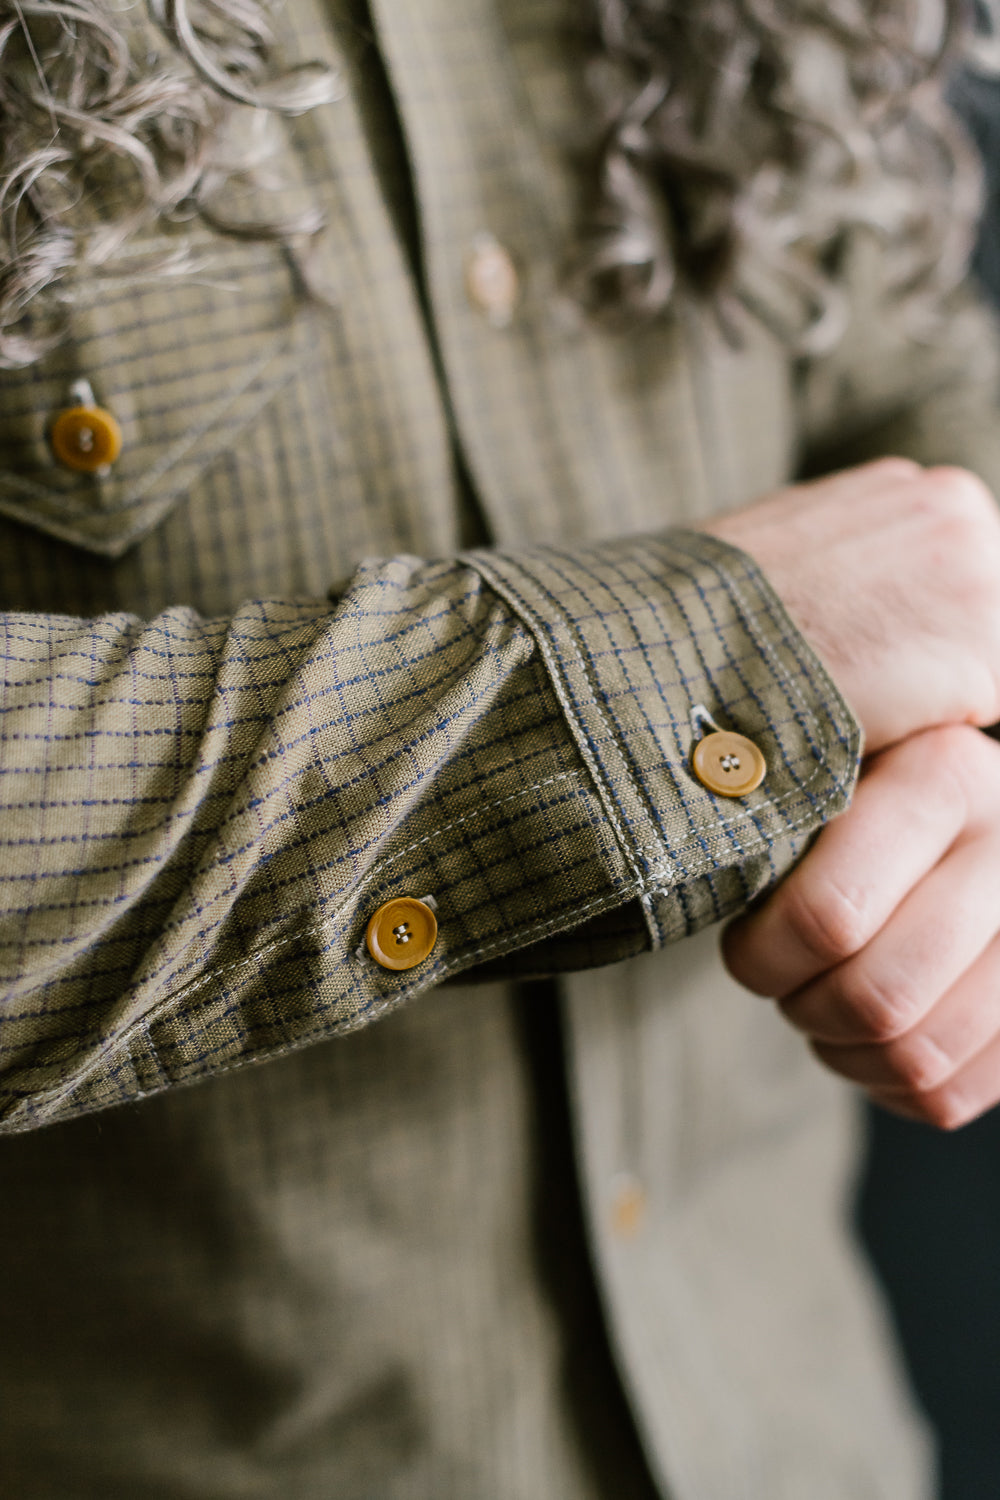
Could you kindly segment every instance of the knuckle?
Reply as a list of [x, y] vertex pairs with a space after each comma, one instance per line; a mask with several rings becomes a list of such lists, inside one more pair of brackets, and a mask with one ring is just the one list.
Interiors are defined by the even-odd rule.
[[917, 1097], [913, 1103], [914, 1109], [925, 1122], [942, 1131], [949, 1132], [955, 1131], [971, 1121], [977, 1112], [957, 1089], [941, 1088], [932, 1093]]
[[994, 526], [997, 518], [997, 506], [991, 491], [979, 477], [970, 471], [954, 465], [941, 465], [924, 471], [929, 495], [951, 519], [970, 522], [978, 526], [987, 523]]
[[834, 980], [835, 1002], [842, 1016], [854, 1033], [875, 1044], [892, 1042], [911, 1029], [921, 1014], [917, 998], [898, 983], [890, 988], [860, 965], [849, 965]]
[[884, 1062], [895, 1084], [919, 1095], [927, 1094], [942, 1087], [953, 1070], [953, 1065], [945, 1052], [923, 1037], [904, 1037], [886, 1045], [883, 1052]]
[[967, 724], [953, 723], [934, 728], [927, 735], [927, 747], [935, 762], [939, 764], [943, 761], [961, 768], [966, 764], [970, 757], [979, 757], [983, 736], [974, 727]]
[[[928, 731], [915, 738], [926, 742], [921, 747], [915, 743], [916, 753], [922, 757], [922, 776], [934, 789], [934, 794], [939, 803], [946, 801], [953, 817], [964, 823], [983, 800], [984, 790], [1000, 783], [1000, 746], [971, 724], [951, 724]], [[991, 699], [997, 695], [991, 691]]]
[[983, 752], [989, 749], [989, 743], [979, 730], [971, 725], [955, 723], [936, 728], [928, 732], [925, 743], [917, 752], [923, 751], [925, 762], [923, 773], [930, 778], [937, 796], [953, 796], [962, 813], [966, 811], [970, 792], [982, 774], [987, 758]]
[[899, 455], [886, 455], [873, 460], [866, 466], [872, 477], [890, 482], [894, 480], [906, 480], [915, 478], [925, 472], [922, 466], [915, 460]]
[[788, 886], [786, 918], [794, 937], [811, 953], [827, 966], [840, 962], [856, 954], [864, 944], [868, 935], [866, 918], [863, 908], [831, 881], [808, 886]]
[[914, 487], [913, 510], [921, 516], [928, 542], [932, 544], [935, 558], [962, 582], [963, 593], [968, 593], [970, 605], [984, 609], [995, 594], [998, 564], [1000, 560], [1000, 512], [990, 491], [977, 476], [959, 468], [940, 468], [926, 471], [923, 480]]

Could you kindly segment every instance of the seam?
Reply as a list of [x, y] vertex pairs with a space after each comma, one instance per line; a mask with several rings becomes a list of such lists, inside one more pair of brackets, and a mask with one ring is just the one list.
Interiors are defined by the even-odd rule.
[[[526, 797], [546, 786], [565, 779], [583, 781], [583, 772], [567, 770], [482, 805], [448, 824], [436, 829], [398, 851], [387, 852], [364, 873], [364, 889], [354, 888], [343, 895], [331, 914], [317, 923], [296, 928], [293, 934], [276, 939], [221, 967], [186, 981], [161, 1003], [166, 1004], [172, 998], [187, 998], [196, 994], [200, 988], [242, 966], [264, 957], [289, 943], [307, 936], [321, 936], [328, 925], [334, 931], [353, 903], [360, 903], [368, 894], [375, 895], [380, 877], [387, 866], [402, 858], [414, 849], [443, 835], [451, 829], [521, 797]], [[283, 914], [280, 919], [283, 923], [292, 921], [313, 909], [315, 903], [304, 903]]]
[[443, 836], [455, 828], [482, 817], [487, 812], [533, 793], [563, 780], [583, 781], [583, 772], [576, 770], [568, 770], [553, 775], [485, 803], [415, 840], [401, 849], [388, 852], [375, 862], [365, 876], [366, 883], [374, 882], [386, 866], [402, 859], [406, 854]]
[[[331, 915], [322, 919], [320, 923], [301, 929], [303, 936], [310, 933], [321, 935], [325, 924], [336, 924], [353, 902], [360, 902], [367, 895], [375, 896], [384, 870], [417, 848], [431, 843], [453, 829], [482, 816], [496, 808], [530, 795], [561, 780], [583, 781], [583, 773], [576, 771], [561, 772], [486, 803], [414, 841], [397, 851], [390, 851], [375, 861], [363, 876], [364, 890], [354, 889], [343, 896]], [[300, 905], [281, 917], [282, 922], [289, 921], [310, 911], [315, 903]], [[240, 958], [217, 972], [220, 976], [247, 962], [247, 958]], [[253, 952], [262, 956], [271, 951], [270, 944]], [[276, 939], [281, 944], [292, 939]], [[196, 979], [188, 982], [192, 985], [199, 983]]]
[[164, 1086], [168, 1086], [170, 1080], [160, 1058], [158, 1049], [152, 1035], [151, 1026], [153, 1017], [144, 1017], [141, 1026], [137, 1028], [144, 1036], [148, 1050], [148, 1054]]
[[[529, 796], [546, 787], [565, 780], [582, 781], [582, 771], [564, 771], [486, 803], [435, 829], [400, 849], [388, 852], [373, 863], [364, 876], [365, 891], [354, 890], [343, 898], [332, 914], [316, 925], [297, 929], [297, 935], [321, 934], [326, 924], [335, 924], [353, 901], [361, 901], [369, 893], [373, 896], [385, 871], [415, 849], [432, 843], [453, 829], [475, 820], [496, 808]], [[705, 841], [714, 829], [727, 829], [748, 821], [754, 822], [760, 814], [803, 795], [805, 788], [827, 771], [832, 783], [820, 804], [825, 805], [838, 793], [846, 789], [847, 781], [820, 764], [805, 782], [780, 795], [728, 814], [717, 810], [711, 827], [700, 834], [692, 834], [676, 847], [679, 853], [698, 847], [704, 860], [700, 868], [691, 872], [694, 879], [705, 869], [719, 867], [705, 859]], [[173, 993], [175, 997], [196, 994], [199, 987], [226, 974], [257, 957], [265, 957], [275, 949], [267, 944], [250, 954], [189, 981]], [[646, 880], [674, 869], [674, 861], [663, 862], [664, 842], [657, 840], [632, 845], [639, 854], [660, 854], [661, 864], [645, 876]], [[303, 904], [283, 914], [281, 921], [291, 921], [310, 910], [310, 904]], [[807, 820], [802, 818], [792, 821], [784, 820], [782, 832], [794, 830]], [[644, 879], [631, 864], [632, 872], [641, 886]], [[295, 937], [273, 940], [279, 947]], [[662, 769], [676, 775], [669, 763], [664, 763]]]
[[[568, 700], [563, 672], [543, 622], [533, 608], [514, 586], [505, 579], [499, 579], [471, 553], [461, 553], [461, 559], [483, 576], [491, 587], [510, 603], [517, 599], [532, 623], [531, 634], [547, 665], [551, 684], [570, 724], [579, 730], [579, 737], [574, 735], [581, 755], [590, 771], [595, 787], [618, 839], [621, 850], [637, 881], [642, 881], [642, 874], [634, 856], [636, 841], [628, 836], [621, 821], [619, 807], [607, 777], [602, 774], [592, 750], [589, 736], [580, 718]], [[597, 684], [590, 679], [584, 659], [574, 640], [570, 644], [592, 694], [591, 700], [603, 722], [611, 743], [620, 747], [620, 737], [615, 735], [613, 722], [608, 719], [605, 709], [596, 696]], [[640, 806], [644, 805], [644, 799], [632, 779], [630, 769], [621, 756], [625, 776]]]
[[[342, 1021], [315, 1027], [288, 1043], [240, 1058], [219, 1068], [211, 1064], [184, 1074], [178, 1083], [221, 1072], [259, 1060], [284, 1055], [318, 1039], [362, 1028], [434, 984], [460, 971], [472, 961], [546, 937], [557, 930], [570, 931], [567, 918], [621, 905], [624, 899], [674, 895], [676, 888], [658, 883], [667, 870], [651, 870], [648, 881], [620, 886], [604, 895], [552, 918], [510, 931], [486, 944], [459, 950], [431, 967], [417, 982], [356, 1010]], [[168, 1011], [200, 988], [239, 967], [255, 968], [258, 960], [305, 939], [332, 935], [345, 925], [332, 916], [321, 923], [299, 929], [181, 987], [144, 1016], [135, 1018], [117, 1037], [109, 1038], [88, 1068], [73, 1081], [69, 1093], [76, 1090], [117, 1055], [137, 1032], [146, 1031]], [[814, 820], [813, 809], [786, 825], [788, 833]], [[68, 1091], [57, 1089], [35, 1095], [39, 1102], [55, 1102]], [[143, 1098], [157, 1090], [131, 1092], [127, 1098]], [[345, 957], [349, 963], [354, 955], [348, 952]], [[691, 878], [705, 873], [706, 867]]]
[[[94, 507], [81, 502], [65, 504], [59, 493], [11, 471], [0, 470], [0, 479], [30, 497], [49, 502], [57, 512], [56, 519], [77, 520], [113, 518], [131, 509], [146, 498], [149, 488], [184, 456], [207, 433], [211, 431], [270, 364], [293, 349], [290, 343], [269, 351], [244, 370], [237, 384], [229, 388], [197, 425], [189, 429], [164, 453], [153, 467], [142, 474], [140, 481], [121, 502], [102, 506], [96, 513]], [[293, 366], [288, 372], [283, 371], [265, 386], [246, 414], [246, 420], [250, 421], [294, 370]], [[123, 531], [123, 535], [130, 535], [133, 527]]]
[[[734, 574], [719, 560], [712, 559], [711, 564], [739, 602], [744, 624], [761, 651], [771, 664], [772, 670], [796, 701], [805, 716], [813, 726], [821, 743], [825, 741], [823, 730], [815, 712], [809, 705], [789, 670], [783, 665], [774, 647], [759, 627], [759, 611], [752, 606]], [[842, 695], [826, 669], [807, 642], [804, 642], [815, 663], [815, 673], [836, 703], [841, 700]], [[853, 721], [845, 722], [826, 705], [830, 719], [850, 738], [854, 730]], [[784, 605], [761, 572], [759, 582], [777, 599], [782, 611], [787, 614]], [[696, 548], [685, 547], [682, 542], [675, 542], [679, 549], [703, 562]], [[806, 640], [792, 622], [798, 638]]]
[[[290, 352], [294, 341], [290, 339], [263, 355], [249, 367], [244, 379], [229, 390], [209, 412], [201, 424], [192, 429], [177, 442], [144, 477], [142, 486], [133, 491], [133, 499], [142, 499], [150, 486], [203, 436], [216, 425], [237, 400], [249, 390], [255, 380], [273, 361]], [[247, 414], [248, 421], [265, 403], [286, 376], [284, 371], [274, 381], [266, 385]]]
[[763, 633], [758, 624], [757, 615], [742, 591], [735, 577], [724, 570], [720, 569], [740, 605], [745, 624], [763, 654], [772, 663], [772, 669], [780, 680], [784, 680], [790, 694], [797, 702], [807, 720], [812, 724], [821, 743], [825, 740], [822, 729], [814, 711], [809, 705], [790, 671], [783, 667], [773, 646]]
[[[766, 657], [777, 680], [785, 686], [815, 730], [820, 740], [824, 739], [821, 725], [788, 670], [781, 661], [771, 644], [760, 631], [755, 611], [732, 574], [719, 558], [706, 559], [696, 546], [685, 545], [686, 532], [684, 528], [674, 528], [672, 532], [661, 538], [668, 547], [673, 547], [702, 566], [710, 567], [739, 601], [744, 625], [761, 652]], [[839, 701], [841, 694], [817, 658], [817, 674]], [[534, 576], [524, 562], [509, 554], [501, 554], [538, 587]], [[560, 623], [572, 631], [574, 627], [572, 617], [560, 605]], [[489, 565], [483, 565], [473, 556], [463, 554], [464, 561], [486, 573]], [[572, 566], [575, 562], [574, 554], [551, 548], [554, 553]], [[522, 601], [538, 628], [540, 617], [526, 601]], [[603, 707], [596, 696], [582, 701], [591, 701], [603, 713]], [[570, 641], [578, 660], [582, 660], [574, 641]], [[518, 596], [511, 585], [511, 592]]]
[[[751, 607], [735, 581], [721, 565], [713, 561], [711, 565], [735, 594], [740, 603], [745, 627], [769, 663], [776, 679], [798, 703], [813, 726], [820, 743], [828, 755], [831, 749], [815, 715], [805, 701], [787, 669], [756, 625]], [[817, 778], [825, 774], [831, 778], [831, 786], [820, 805], [826, 805], [836, 793], [847, 788], [848, 777], [837, 774], [826, 762], [818, 761], [811, 774], [795, 788], [779, 797], [769, 797], [753, 806], [729, 817], [717, 815], [716, 826], [725, 828], [754, 817], [767, 809], [804, 793]], [[591, 693], [591, 697], [581, 697], [580, 701], [592, 704], [600, 717], [611, 743], [621, 751], [629, 730], [608, 719], [606, 710], [597, 697], [585, 662], [575, 641], [571, 638], [568, 644], [584, 671]], [[519, 600], [533, 627], [532, 633], [547, 661], [558, 660], [537, 612], [506, 579], [500, 579], [499, 593]], [[484, 575], [492, 586], [498, 587], [491, 568], [469, 553], [462, 558]], [[621, 755], [625, 780], [644, 807], [647, 799], [639, 791], [630, 769]], [[639, 855], [663, 847], [663, 842], [638, 844], [632, 839], [627, 846]], [[696, 835], [673, 847], [678, 854], [702, 843], [702, 836]], [[579, 722], [555, 681], [554, 685], [565, 710], [575, 722]], [[591, 763], [589, 757], [585, 757], [599, 788], [606, 781]], [[572, 630], [572, 622], [563, 610], [558, 621], [565, 629]], [[606, 784], [610, 799], [617, 806], [611, 786]], [[525, 576], [535, 585], [533, 575], [525, 568]], [[559, 553], [564, 559], [572, 563], [572, 554]], [[828, 681], [827, 673], [820, 668], [824, 682]], [[629, 859], [630, 865], [638, 876], [633, 860]], [[621, 831], [616, 821], [615, 827], [621, 837]], [[669, 769], [669, 762], [664, 762], [664, 769]], [[699, 564], [705, 559], [697, 557]]]
[[[273, 1057], [297, 1048], [311, 1039], [345, 1029], [352, 1020], [359, 1026], [372, 1021], [430, 986], [430, 982], [445, 978], [466, 960], [485, 957], [509, 944], [512, 934], [506, 935], [478, 948], [458, 950], [452, 958], [435, 963], [415, 982], [366, 1006], [357, 1007], [344, 1022], [320, 1026], [278, 1049], [268, 1048], [263, 1055]], [[108, 1039], [105, 1050], [96, 1055], [88, 1068], [79, 1075], [71, 1086], [76, 1090], [126, 1047], [135, 1034], [144, 1033], [149, 1041], [149, 1028], [191, 992], [191, 987], [181, 988], [144, 1016], [138, 1017], [113, 1039]], [[307, 938], [322, 936], [325, 927], [339, 928], [331, 917], [326, 923], [290, 934], [199, 980], [199, 985], [241, 966], [253, 969], [258, 959]], [[618, 904], [620, 893], [630, 896], [638, 893], [627, 886], [623, 892], [613, 891], [571, 909], [567, 916]], [[518, 930], [518, 938], [544, 937], [563, 924], [563, 917], [553, 917]], [[57, 1100], [64, 1091], [58, 1089], [35, 1095], [39, 1101]], [[187, 1076], [195, 1077], [200, 1072], [218, 1072], [209, 1066]], [[163, 1071], [157, 1058], [157, 1070]], [[348, 962], [354, 956], [347, 953]]]
[[[748, 820], [754, 820], [769, 809], [777, 809], [783, 804], [805, 794], [807, 788], [818, 778], [825, 775], [829, 777], [830, 787], [826, 793], [821, 793], [821, 807], [829, 802], [837, 792], [845, 790], [848, 784], [845, 776], [839, 775], [828, 766], [819, 763], [807, 778], [788, 791], [776, 796], [770, 796], [729, 815], [717, 811], [712, 827], [727, 828]], [[709, 828], [700, 833], [689, 837], [681, 843], [673, 846], [679, 853], [697, 845], [701, 845], [704, 839], [713, 830]], [[664, 847], [660, 841], [635, 845], [638, 852], [645, 853]], [[673, 772], [673, 768], [667, 761], [661, 769]], [[785, 823], [788, 828], [797, 825]]]

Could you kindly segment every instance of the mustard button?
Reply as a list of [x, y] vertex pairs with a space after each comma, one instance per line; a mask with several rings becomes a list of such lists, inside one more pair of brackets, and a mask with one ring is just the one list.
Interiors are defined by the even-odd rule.
[[613, 1183], [614, 1190], [611, 1206], [611, 1227], [616, 1237], [627, 1240], [632, 1239], [638, 1234], [646, 1214], [647, 1195], [640, 1181], [630, 1173], [620, 1173]]
[[695, 744], [692, 753], [692, 768], [698, 780], [711, 792], [728, 797], [742, 797], [757, 788], [763, 780], [767, 769], [765, 758], [757, 746], [745, 736], [729, 731], [715, 731], [705, 736]]
[[101, 407], [78, 405], [64, 410], [57, 415], [50, 430], [50, 442], [56, 459], [65, 466], [78, 471], [91, 473], [111, 465], [119, 456], [122, 446], [122, 435], [119, 425], [111, 413]]
[[482, 234], [475, 239], [466, 262], [466, 291], [472, 306], [484, 314], [495, 327], [505, 327], [510, 323], [519, 295], [519, 278], [512, 257], [505, 247], [491, 234]]
[[430, 953], [435, 945], [437, 934], [437, 922], [433, 911], [425, 902], [415, 898], [403, 897], [390, 900], [377, 909], [369, 921], [366, 932], [366, 944], [371, 955], [380, 966], [393, 970], [406, 970], [419, 965]]

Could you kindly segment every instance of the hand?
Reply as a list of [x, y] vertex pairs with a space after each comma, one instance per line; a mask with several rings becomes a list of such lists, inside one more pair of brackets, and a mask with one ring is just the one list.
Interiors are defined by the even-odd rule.
[[947, 1129], [963, 1125], [1000, 1098], [1000, 745], [970, 727], [956, 726], [924, 732], [878, 755], [866, 766], [850, 811], [824, 829], [809, 853], [765, 902], [730, 926], [723, 938], [724, 957], [736, 979], [753, 991], [777, 998], [787, 1019], [807, 1035], [821, 1060], [894, 1111]]
[[1000, 719], [1000, 514], [991, 494], [975, 476], [956, 468], [924, 469], [905, 459], [885, 459], [812, 483], [785, 488], [743, 510], [716, 519], [703, 528], [751, 554], [861, 720], [869, 752], [933, 725], [948, 723], [990, 724]]

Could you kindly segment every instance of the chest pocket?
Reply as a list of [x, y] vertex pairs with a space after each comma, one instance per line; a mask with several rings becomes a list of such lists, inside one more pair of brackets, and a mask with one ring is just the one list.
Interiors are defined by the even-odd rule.
[[[293, 267], [275, 245], [212, 241], [205, 270], [177, 278], [165, 275], [138, 283], [100, 280], [77, 290], [68, 341], [30, 371], [0, 372], [0, 513], [99, 555], [117, 558], [159, 521], [217, 454], [238, 444], [241, 433], [294, 372], [305, 318]], [[121, 429], [121, 451], [114, 463], [99, 473], [77, 472], [56, 460], [51, 441], [53, 422], [60, 412], [76, 404], [73, 388], [86, 381], [97, 405], [110, 413]]]

